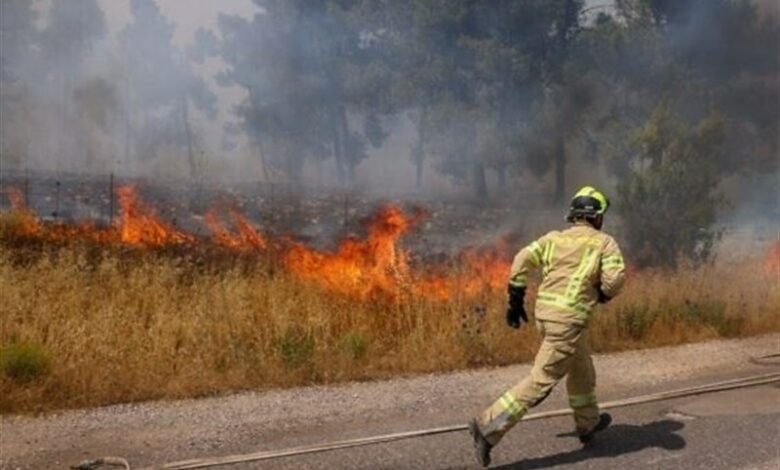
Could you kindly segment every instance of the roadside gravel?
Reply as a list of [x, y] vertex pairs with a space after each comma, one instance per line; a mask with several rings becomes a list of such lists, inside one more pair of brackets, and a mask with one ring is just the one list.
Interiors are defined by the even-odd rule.
[[[0, 418], [0, 468], [47, 468], [105, 454], [119, 454], [146, 463], [207, 455], [269, 448], [353, 437], [366, 431], [358, 423], [382, 423], [382, 431], [406, 430], [459, 422], [485, 405], [528, 372], [529, 364], [508, 367], [419, 376], [382, 381], [245, 393], [207, 399], [152, 402], [59, 412], [40, 416], [4, 416]], [[600, 396], [609, 399], [633, 390], [643, 394], [672, 384], [713, 376], [767, 372], [766, 368], [750, 364], [749, 357], [780, 352], [780, 334], [770, 334], [746, 339], [724, 340], [651, 350], [633, 351], [595, 356]], [[562, 407], [561, 386], [546, 407]]]

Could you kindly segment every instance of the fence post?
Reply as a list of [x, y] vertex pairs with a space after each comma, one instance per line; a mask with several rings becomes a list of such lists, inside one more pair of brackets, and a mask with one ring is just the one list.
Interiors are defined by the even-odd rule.
[[31, 202], [29, 196], [29, 169], [25, 168], [24, 182], [23, 184], [24, 198], [24, 202], [29, 208]]
[[60, 208], [60, 194], [61, 184], [59, 180], [58, 179], [55, 183], [55, 209], [53, 215], [53, 219], [54, 217], [55, 221], [59, 218]]
[[109, 183], [109, 226], [113, 226], [114, 216], [114, 174], [110, 172]]
[[349, 196], [348, 192], [344, 191], [343, 218], [343, 226], [346, 227], [348, 223], [349, 213]]

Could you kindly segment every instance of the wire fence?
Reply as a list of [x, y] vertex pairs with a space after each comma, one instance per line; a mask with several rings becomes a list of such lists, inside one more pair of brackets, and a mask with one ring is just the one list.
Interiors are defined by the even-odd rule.
[[204, 222], [204, 215], [211, 210], [237, 209], [261, 230], [282, 235], [293, 234], [298, 239], [323, 247], [331, 246], [348, 234], [360, 234], [366, 220], [384, 202], [397, 202], [409, 209], [410, 215], [420, 209], [424, 215], [415, 226], [417, 236], [405, 239], [423, 251], [446, 252], [470, 246], [489, 244], [510, 233], [517, 234], [524, 238], [541, 231], [559, 227], [563, 219], [562, 210], [541, 207], [533, 202], [542, 196], [527, 195], [521, 200], [506, 197], [489, 200], [477, 200], [471, 196], [455, 195], [447, 196], [419, 193], [397, 193], [390, 195], [378, 195], [363, 188], [319, 187], [266, 182], [236, 183], [231, 185], [197, 184], [182, 180], [128, 178], [111, 174], [55, 173], [24, 171], [2, 171], [0, 175], [0, 210], [8, 210], [10, 206], [9, 190], [21, 193], [28, 207], [46, 222], [65, 222], [89, 220], [100, 226], [111, 225], [122, 213], [116, 194], [117, 187], [130, 184], [138, 186], [140, 198], [156, 211], [159, 216], [174, 226], [196, 234], [207, 235], [209, 231]]

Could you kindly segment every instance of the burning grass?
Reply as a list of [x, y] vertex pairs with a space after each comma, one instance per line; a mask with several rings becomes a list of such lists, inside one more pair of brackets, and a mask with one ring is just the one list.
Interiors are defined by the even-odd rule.
[[[47, 226], [21, 205], [0, 220], [0, 289], [2, 296], [0, 411], [26, 412], [159, 398], [191, 397], [240, 390], [387, 377], [398, 374], [442, 371], [530, 360], [539, 341], [532, 327], [512, 331], [503, 324], [504, 292], [507, 261], [501, 248], [463, 252], [449, 263], [421, 271], [397, 242], [415, 220], [389, 205], [369, 221], [365, 239], [346, 239], [334, 253], [319, 252], [294, 241], [269, 239], [233, 213], [206, 217], [213, 230], [207, 240], [179, 231], [156, 218], [142, 227], [129, 239], [125, 233], [129, 209], [115, 226], [98, 229], [91, 225]], [[742, 265], [632, 274], [625, 293], [596, 315], [592, 328], [593, 348], [598, 351], [648, 347], [779, 330], [780, 289], [775, 265], [761, 260], [749, 260]], [[153, 217], [153, 209], [137, 203], [134, 217]]]

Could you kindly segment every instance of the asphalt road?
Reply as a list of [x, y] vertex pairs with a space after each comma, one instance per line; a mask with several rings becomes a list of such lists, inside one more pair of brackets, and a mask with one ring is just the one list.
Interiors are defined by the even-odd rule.
[[[275, 449], [461, 423], [528, 370], [524, 364], [505, 368], [328, 387], [316, 387], [198, 400], [121, 406], [62, 413], [43, 417], [4, 417], [0, 423], [0, 469], [64, 468], [85, 458], [115, 454], [128, 458], [135, 468], [176, 460]], [[780, 386], [767, 385], [613, 410], [614, 425], [599, 435], [594, 447], [584, 450], [570, 432], [574, 425], [568, 417], [520, 423], [493, 452], [493, 469], [585, 468], [648, 469], [780, 469]], [[758, 366], [747, 361], [747, 356], [780, 351], [780, 335], [769, 335], [764, 337], [601, 356], [596, 357], [600, 399], [604, 401], [779, 370], [778, 366]], [[358, 448], [221, 468], [234, 469], [478, 469], [468, 433], [457, 432]], [[565, 407], [565, 396], [560, 388], [533, 412]]]
[[[583, 450], [575, 437], [566, 432], [571, 426], [569, 419], [563, 418], [525, 423], [514, 429], [494, 451], [492, 468], [508, 470], [525, 470], [555, 468], [598, 469], [772, 469], [780, 469], [780, 401], [780, 390], [776, 387], [761, 387], [742, 392], [720, 393], [707, 398], [706, 414], [700, 415], [682, 411], [688, 407], [698, 407], [704, 400], [682, 400], [618, 410], [614, 414], [614, 425], [602, 433], [592, 449]], [[463, 469], [480, 468], [475, 462], [466, 432], [324, 454], [286, 459], [246, 468], [303, 468], [316, 469], [339, 468], [376, 468]], [[743, 394], [749, 395], [753, 401], [750, 412], [735, 411], [732, 405], [744, 399]]]

